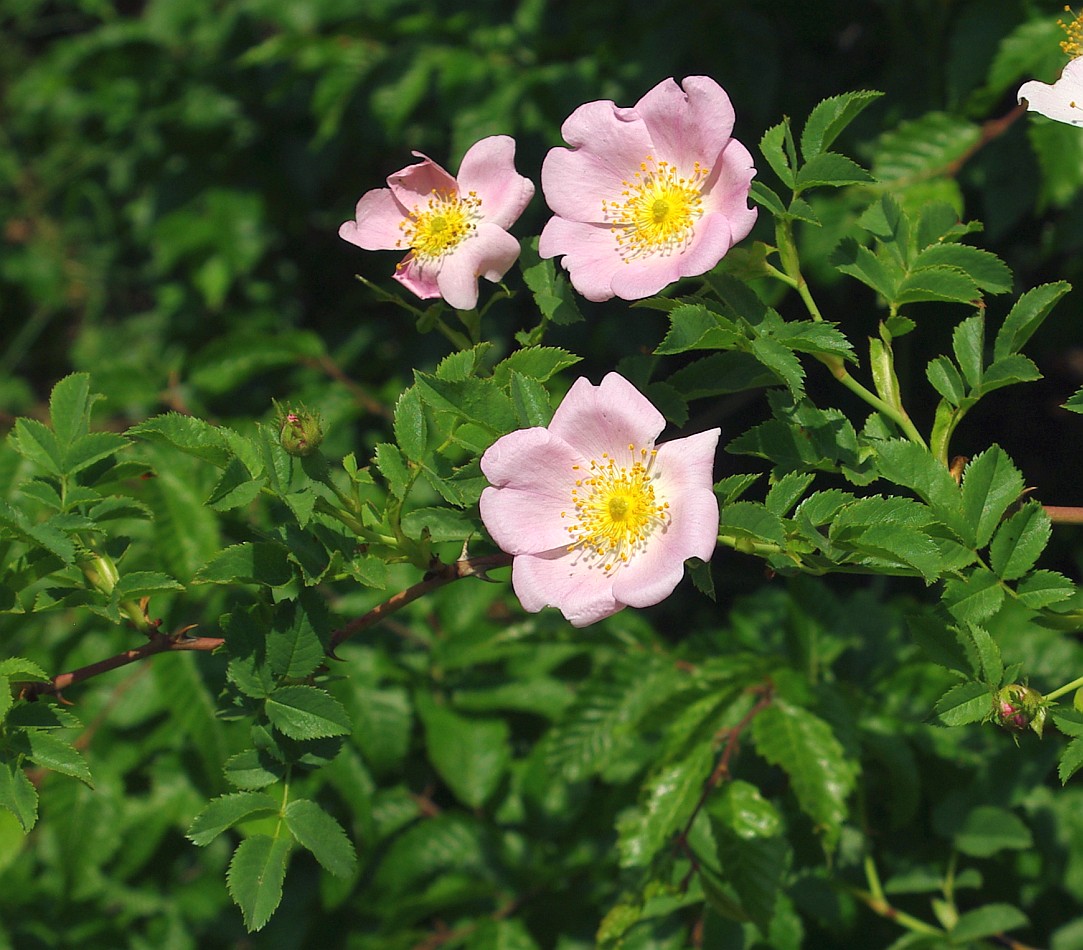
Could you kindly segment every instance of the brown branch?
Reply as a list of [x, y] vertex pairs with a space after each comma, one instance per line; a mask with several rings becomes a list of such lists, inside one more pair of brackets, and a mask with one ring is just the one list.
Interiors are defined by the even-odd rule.
[[[59, 674], [48, 681], [20, 683], [19, 697], [31, 701], [42, 695], [61, 695], [65, 689], [99, 675], [161, 653], [190, 651], [211, 652], [224, 645], [224, 637], [189, 637], [185, 635], [186, 628], [178, 633], [170, 635], [152, 632], [146, 644], [66, 673]], [[335, 650], [341, 643], [361, 630], [376, 623], [417, 599], [453, 581], [468, 577], [486, 578], [488, 571], [511, 564], [511, 556], [500, 553], [476, 558], [463, 558], [450, 564], [439, 564], [420, 582], [394, 595], [364, 615], [332, 633], [328, 655], [336, 659]]]
[[431, 570], [424, 580], [394, 595], [361, 617], [333, 632], [327, 652], [333, 658], [338, 659], [335, 651], [340, 644], [361, 630], [376, 623], [410, 603], [447, 584], [466, 577], [478, 577], [485, 579], [489, 570], [510, 565], [512, 561], [511, 555], [500, 553], [476, 558], [463, 558], [449, 564], [440, 563]]
[[1025, 114], [1027, 107], [1020, 103], [1007, 112], [1004, 116], [988, 120], [982, 125], [981, 133], [977, 141], [953, 161], [944, 168], [943, 174], [953, 177], [959, 172], [964, 164], [977, 152], [983, 147], [1006, 132], [1015, 122]]
[[1057, 506], [1043, 505], [1043, 509], [1053, 523], [1064, 524], [1083, 524], [1083, 507]]
[[160, 653], [171, 652], [196, 651], [206, 652], [215, 650], [224, 643], [223, 638], [174, 636], [154, 633], [144, 646], [124, 652], [67, 673], [59, 674], [47, 682], [34, 682], [23, 684], [19, 697], [33, 701], [40, 695], [51, 694], [58, 695], [71, 686], [101, 674]]

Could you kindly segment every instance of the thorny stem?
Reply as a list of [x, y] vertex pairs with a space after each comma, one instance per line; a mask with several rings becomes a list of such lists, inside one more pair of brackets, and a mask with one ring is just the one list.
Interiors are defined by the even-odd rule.
[[[45, 682], [31, 682], [22, 684], [19, 697], [31, 701], [42, 695], [60, 695], [68, 688], [99, 675], [161, 653], [190, 651], [211, 653], [226, 642], [220, 637], [188, 637], [183, 630], [173, 635], [152, 632], [148, 643], [136, 649], [126, 651], [69, 672], [60, 674]], [[512, 556], [501, 553], [474, 558], [462, 558], [450, 564], [440, 564], [434, 567], [422, 581], [394, 595], [361, 617], [332, 633], [328, 654], [333, 657], [335, 648], [345, 640], [423, 596], [453, 581], [468, 577], [486, 578], [487, 571], [510, 565]]]

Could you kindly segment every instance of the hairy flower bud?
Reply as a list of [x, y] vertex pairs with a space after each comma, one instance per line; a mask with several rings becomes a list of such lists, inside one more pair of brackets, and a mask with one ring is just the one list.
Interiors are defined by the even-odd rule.
[[1021, 732], [1029, 728], [1041, 737], [1047, 714], [1047, 708], [1041, 693], [1021, 684], [1010, 684], [999, 691], [994, 702], [994, 717], [1001, 727], [1017, 732]]
[[321, 444], [324, 436], [321, 419], [318, 413], [309, 411], [302, 407], [284, 409], [279, 405], [276, 421], [279, 431], [279, 441], [286, 452], [295, 457], [306, 457], [312, 455]]

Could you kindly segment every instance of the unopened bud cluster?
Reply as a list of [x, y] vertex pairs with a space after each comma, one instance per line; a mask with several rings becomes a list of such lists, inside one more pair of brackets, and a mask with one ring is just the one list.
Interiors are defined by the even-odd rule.
[[276, 420], [280, 443], [285, 451], [292, 456], [303, 457], [311, 455], [319, 448], [324, 436], [321, 419], [318, 413], [307, 410], [303, 406], [295, 408], [285, 408], [279, 405]]
[[1021, 684], [1010, 684], [998, 691], [994, 703], [994, 718], [1002, 727], [1017, 732], [1022, 732], [1029, 728], [1041, 737], [1047, 714], [1047, 706], [1041, 693]]

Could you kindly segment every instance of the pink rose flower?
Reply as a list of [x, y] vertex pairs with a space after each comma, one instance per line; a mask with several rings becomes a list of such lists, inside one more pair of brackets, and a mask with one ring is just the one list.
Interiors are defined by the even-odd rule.
[[534, 184], [514, 170], [515, 141], [509, 136], [489, 136], [472, 145], [463, 158], [457, 179], [420, 152], [412, 152], [423, 161], [406, 167], [388, 177], [388, 188], [370, 190], [358, 201], [354, 220], [342, 223], [338, 235], [366, 250], [407, 249], [407, 256], [396, 266], [395, 278], [422, 299], [442, 298], [455, 309], [472, 309], [477, 305], [479, 275], [491, 281], [499, 281], [519, 256], [519, 242], [506, 231], [519, 217], [534, 194]]
[[684, 561], [694, 556], [708, 561], [715, 547], [719, 522], [718, 502], [712, 488], [714, 456], [720, 432], [717, 428], [655, 447], [655, 440], [666, 423], [657, 409], [622, 376], [610, 372], [596, 388], [585, 377], [576, 380], [548, 426], [518, 430], [500, 438], [482, 455], [481, 468], [490, 483], [480, 499], [481, 517], [497, 546], [513, 556], [512, 581], [517, 597], [528, 612], [555, 605], [575, 627], [593, 623], [628, 606], [643, 607], [658, 603], [671, 593], [684, 574]]
[[686, 77], [682, 87], [670, 78], [655, 86], [632, 108], [618, 108], [611, 100], [582, 104], [564, 123], [561, 134], [572, 148], [552, 148], [542, 165], [542, 188], [553, 215], [540, 236], [539, 250], [542, 257], [562, 256], [574, 288], [589, 300], [602, 301], [615, 296], [628, 300], [649, 297], [679, 278], [703, 274], [715, 266], [733, 245], [749, 234], [758, 213], [746, 203], [755, 169], [749, 150], [731, 137], [735, 114], [725, 90], [707, 76]]
[[1077, 58], [1072, 60], [1065, 66], [1059, 79], [1051, 85], [1034, 80], [1024, 83], [1020, 88], [1017, 95], [1019, 101], [1026, 101], [1028, 111], [1034, 111], [1057, 121], [1079, 126], [1083, 125], [1083, 58]]

